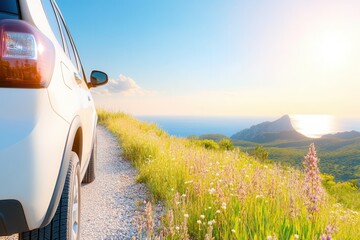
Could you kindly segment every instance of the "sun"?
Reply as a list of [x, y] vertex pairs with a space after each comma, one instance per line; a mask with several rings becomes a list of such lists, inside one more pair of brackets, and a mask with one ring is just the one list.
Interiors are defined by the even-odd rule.
[[294, 115], [290, 116], [292, 124], [295, 129], [295, 130], [304, 135], [311, 138], [319, 138], [323, 135], [336, 132], [336, 128], [335, 121], [334, 117], [329, 115]]
[[349, 63], [349, 58], [351, 58], [352, 53], [353, 43], [350, 37], [347, 37], [347, 35], [340, 32], [334, 32], [331, 31], [320, 34], [315, 37], [312, 48], [313, 56], [314, 60], [317, 64], [316, 65], [322, 68], [326, 69], [342, 67]]

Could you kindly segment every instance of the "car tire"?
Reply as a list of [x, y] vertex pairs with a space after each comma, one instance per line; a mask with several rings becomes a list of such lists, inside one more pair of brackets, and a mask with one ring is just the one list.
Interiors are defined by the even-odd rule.
[[97, 137], [95, 133], [95, 136], [93, 146], [89, 163], [84, 177], [82, 182], [85, 183], [90, 183], [94, 181], [96, 177], [95, 171], [96, 172], [97, 154]]
[[48, 225], [42, 228], [19, 234], [19, 239], [22, 240], [60, 240], [64, 239], [69, 240], [80, 240], [80, 189], [81, 185], [80, 178], [80, 172], [79, 159], [76, 153], [72, 152], [69, 169], [68, 170], [64, 187], [58, 207], [52, 220]]

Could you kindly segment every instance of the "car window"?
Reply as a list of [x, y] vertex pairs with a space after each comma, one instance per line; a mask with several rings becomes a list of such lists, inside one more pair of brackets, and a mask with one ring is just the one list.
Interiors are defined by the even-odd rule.
[[19, 19], [19, 14], [18, 1], [16, 0], [1, 0], [0, 3], [0, 19], [11, 18]]
[[70, 37], [65, 26], [64, 22], [60, 16], [60, 24], [63, 35], [65, 39], [66, 46], [68, 51], [67, 52], [68, 55], [75, 67], [78, 69], [78, 67], [77, 60], [75, 55], [75, 51], [73, 47], [71, 42]]
[[79, 73], [83, 80], [86, 81], [86, 80], [83, 68], [81, 62], [79, 55], [77, 51], [77, 49], [75, 44], [72, 38], [71, 38], [74, 48], [77, 62], [78, 66]]
[[60, 23], [61, 29], [61, 30], [65, 39], [66, 46], [68, 50], [68, 55], [74, 65], [78, 70], [78, 72], [81, 77], [85, 82], [86, 80], [85, 75], [82, 67], [80, 59], [78, 55], [76, 47], [69, 31], [67, 27], [66, 26], [65, 22], [60, 13], [59, 9], [56, 6], [55, 10], [57, 14]]
[[48, 19], [48, 21], [53, 32], [59, 44], [64, 48], [63, 42], [58, 22], [51, 0], [43, 0], [42, 2], [44, 10]]

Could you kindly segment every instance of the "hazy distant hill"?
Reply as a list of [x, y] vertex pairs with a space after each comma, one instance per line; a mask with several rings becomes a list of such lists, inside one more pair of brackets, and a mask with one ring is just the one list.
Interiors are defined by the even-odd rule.
[[328, 134], [321, 137], [323, 138], [332, 138], [345, 139], [349, 139], [360, 138], [360, 132], [354, 131], [351, 131], [347, 132], [342, 132], [334, 134]]
[[279, 119], [272, 122], [267, 121], [253, 126], [248, 129], [243, 130], [231, 136], [231, 139], [236, 140], [241, 140], [254, 142], [259, 143], [264, 143], [278, 141], [301, 141], [310, 139], [297, 132], [293, 127], [291, 123], [290, 118], [287, 114]]
[[309, 138], [295, 131], [291, 124], [290, 117], [286, 115], [275, 121], [271, 122], [268, 121], [258, 124], [237, 133], [231, 137], [234, 145], [239, 146], [244, 150], [249, 152], [253, 151], [254, 147], [261, 144], [269, 153], [269, 159], [275, 161], [296, 166], [301, 167], [304, 156], [306, 154], [308, 147], [311, 143], [315, 143], [320, 159], [320, 167], [322, 172], [329, 173], [335, 176], [337, 180], [360, 179], [360, 133], [355, 131], [337, 133], [325, 135], [318, 139]]

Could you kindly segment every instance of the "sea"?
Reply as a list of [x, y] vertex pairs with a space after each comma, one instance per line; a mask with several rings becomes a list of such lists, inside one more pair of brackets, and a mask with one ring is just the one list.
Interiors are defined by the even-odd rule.
[[[178, 137], [197, 136], [205, 134], [222, 134], [229, 137], [240, 131], [265, 121], [274, 121], [282, 116], [272, 117], [267, 116], [259, 117], [238, 117], [240, 116], [232, 117], [197, 116], [135, 116], [140, 120], [150, 123], [154, 123], [170, 134]], [[360, 132], [360, 118], [335, 118], [337, 129], [334, 129], [332, 133], [355, 130]]]

